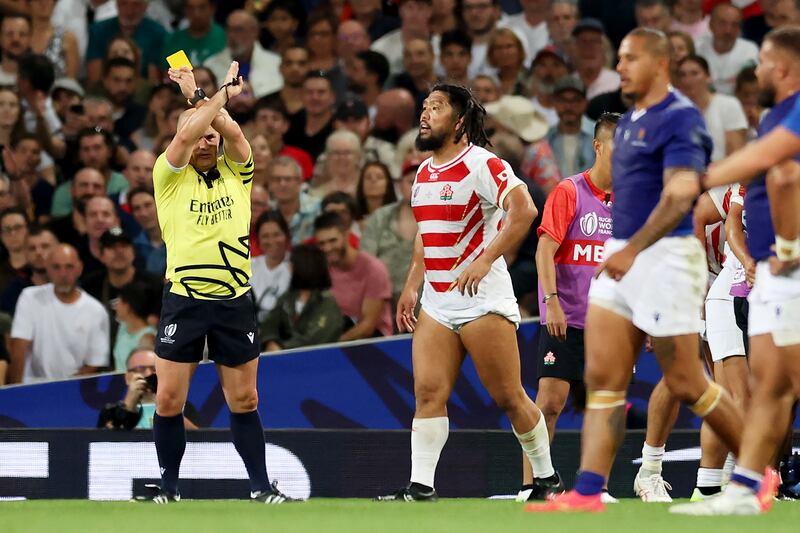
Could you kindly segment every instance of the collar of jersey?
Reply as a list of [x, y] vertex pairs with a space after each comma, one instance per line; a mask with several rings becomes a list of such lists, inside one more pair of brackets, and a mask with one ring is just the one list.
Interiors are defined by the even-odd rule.
[[456, 157], [449, 161], [443, 164], [438, 166], [434, 166], [432, 162], [434, 157], [431, 157], [428, 164], [429, 169], [435, 171], [440, 172], [456, 164], [463, 159], [466, 154], [471, 150], [474, 145], [470, 142]]

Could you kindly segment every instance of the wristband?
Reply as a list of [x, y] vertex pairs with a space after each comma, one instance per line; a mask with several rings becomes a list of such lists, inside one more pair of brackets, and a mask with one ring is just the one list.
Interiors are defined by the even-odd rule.
[[777, 235], [776, 236], [775, 249], [777, 257], [780, 261], [785, 262], [792, 261], [800, 258], [800, 236], [792, 240], [785, 239]]
[[545, 295], [542, 299], [542, 303], [546, 303], [545, 304], [551, 299], [554, 297], [558, 296], [558, 293], [556, 292]]

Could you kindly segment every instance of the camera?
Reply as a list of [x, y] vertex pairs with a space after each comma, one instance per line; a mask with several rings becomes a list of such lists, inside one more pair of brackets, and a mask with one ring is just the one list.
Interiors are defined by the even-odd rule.
[[152, 374], [145, 378], [146, 384], [146, 388], [153, 393], [157, 393], [157, 383], [158, 383], [156, 374]]

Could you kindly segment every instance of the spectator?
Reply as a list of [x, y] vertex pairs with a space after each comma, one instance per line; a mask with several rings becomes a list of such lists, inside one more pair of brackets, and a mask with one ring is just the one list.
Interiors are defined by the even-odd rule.
[[263, 321], [267, 315], [275, 306], [277, 299], [289, 288], [291, 273], [289, 262], [291, 239], [288, 226], [280, 213], [276, 211], [268, 211], [261, 214], [254, 224], [254, 229], [258, 239], [260, 248], [263, 252], [263, 256], [251, 258], [252, 275], [250, 281], [257, 306], [259, 322]]
[[252, 177], [254, 186], [256, 185], [267, 188], [269, 183], [269, 163], [272, 158], [272, 153], [270, 149], [269, 143], [265, 135], [258, 133], [250, 137], [251, 148], [253, 153], [254, 165]]
[[565, 53], [570, 53], [572, 45], [572, 32], [577, 23], [580, 18], [580, 12], [577, 0], [552, 0], [551, 7], [547, 19], [547, 28], [551, 43]]
[[245, 80], [242, 83], [242, 93], [230, 98], [228, 103], [226, 104], [226, 108], [232, 119], [238, 123], [245, 131], [249, 131], [252, 126], [253, 115], [257, 98], [254, 94], [251, 86], [249, 82]]
[[[105, 190], [109, 194], [117, 194], [128, 188], [128, 182], [121, 173], [112, 170], [111, 165], [115, 147], [112, 135], [108, 130], [96, 128], [84, 129], [79, 135], [77, 142], [80, 162], [83, 166], [96, 169], [103, 175], [106, 182]], [[68, 180], [56, 188], [53, 198], [51, 214], [54, 218], [68, 215], [72, 209], [72, 200], [70, 193], [72, 180]]]
[[202, 88], [208, 98], [210, 98], [217, 92], [218, 82], [216, 77], [210, 69], [204, 66], [194, 66], [193, 71], [197, 87]]
[[[132, 39], [122, 35], [118, 35], [111, 40], [105, 53], [102, 64], [103, 65], [112, 60], [121, 58], [131, 61], [136, 65], [135, 88], [135, 97], [138, 103], [146, 104], [153, 85], [161, 83], [162, 79], [150, 79], [143, 77], [140, 73], [142, 69], [142, 53], [136, 42]], [[87, 82], [87, 88], [89, 93], [93, 95], [103, 95], [105, 91], [101, 74], [101, 78], [93, 82]]]
[[357, 54], [345, 67], [348, 85], [348, 89], [359, 96], [367, 106], [371, 124], [374, 120], [376, 111], [376, 102], [389, 76], [389, 64], [385, 57], [381, 54], [372, 50], [366, 50]]
[[342, 191], [355, 197], [359, 169], [362, 156], [361, 142], [357, 135], [347, 130], [338, 130], [327, 138], [324, 163], [324, 170], [322, 175], [313, 179], [310, 193], [318, 197], [325, 197], [329, 192]]
[[365, 28], [358, 22], [354, 20], [348, 20], [340, 24], [337, 31], [337, 48], [336, 50], [340, 65], [347, 65], [359, 53], [370, 49], [371, 40]]
[[320, 211], [320, 201], [302, 190], [302, 171], [295, 159], [287, 156], [278, 156], [271, 161], [270, 168], [270, 183], [269, 192], [274, 201], [275, 208], [282, 216], [289, 227], [293, 245], [299, 244], [312, 236], [314, 221]]
[[489, 39], [502, 14], [498, 0], [462, 0], [462, 11], [463, 27], [472, 40], [472, 48], [471, 52], [472, 60], [468, 71], [470, 79], [474, 79], [478, 74], [486, 74], [490, 72], [486, 61]]
[[476, 75], [472, 82], [472, 90], [482, 105], [486, 105], [496, 101], [500, 98], [499, 86], [495, 78], [487, 75]]
[[77, 38], [72, 32], [61, 27], [53, 25], [53, 14], [56, 0], [30, 0], [32, 29], [31, 36], [31, 44], [33, 52], [44, 55], [53, 63], [56, 78], [66, 77], [74, 79], [78, 77], [81, 61]]
[[[329, 193], [321, 200], [321, 209], [323, 213], [334, 213], [339, 216], [344, 226], [348, 228], [348, 242], [355, 250], [359, 249], [360, 245], [361, 227], [359, 223], [360, 213], [354, 196], [345, 192], [339, 191]], [[309, 241], [312, 245], [317, 243], [315, 238]]]
[[0, 240], [3, 246], [3, 255], [0, 261], [0, 293], [6, 290], [12, 280], [23, 273], [28, 264], [26, 243], [28, 232], [28, 221], [24, 211], [18, 208], [10, 208], [0, 213]]
[[26, 241], [26, 268], [15, 277], [10, 280], [4, 291], [0, 292], [0, 312], [10, 315], [14, 314], [17, 302], [22, 290], [30, 286], [39, 286], [49, 282], [46, 268], [49, 254], [58, 243], [54, 233], [50, 230], [41, 226], [34, 226], [29, 229]]
[[17, 87], [22, 98], [21, 102], [26, 131], [37, 135], [45, 152], [43, 153], [42, 172], [46, 174], [51, 182], [55, 184], [55, 177], [53, 167], [53, 157], [59, 158], [64, 155], [66, 148], [61, 135], [62, 124], [56, 113], [49, 95], [54, 82], [53, 66], [45, 56], [33, 54], [27, 54], [19, 59], [18, 66]]
[[432, 155], [432, 152], [419, 150], [416, 145], [416, 139], [418, 136], [418, 129], [408, 131], [397, 143], [396, 161], [396, 165], [402, 169], [405, 161], [423, 161]]
[[67, 136], [67, 128], [68, 114], [73, 106], [80, 106], [85, 95], [84, 89], [75, 79], [67, 78], [60, 78], [55, 80], [51, 90], [50, 94], [54, 109], [59, 119], [62, 123], [62, 135]]
[[239, 74], [250, 83], [253, 93], [257, 98], [276, 91], [282, 87], [284, 81], [278, 71], [280, 60], [279, 56], [264, 49], [258, 41], [258, 22], [253, 15], [243, 10], [238, 10], [231, 13], [228, 17], [226, 25], [227, 46], [221, 51], [208, 58], [204, 64], [214, 73], [217, 80], [222, 80], [226, 74], [232, 61], [239, 61]]
[[362, 220], [362, 228], [367, 219], [377, 210], [382, 207], [396, 202], [397, 198], [391, 174], [387, 166], [379, 161], [371, 161], [362, 167], [356, 194], [356, 200], [358, 211]]
[[521, 0], [522, 12], [518, 14], [508, 17], [508, 26], [512, 28], [525, 37], [527, 48], [530, 54], [534, 55], [550, 41], [547, 22], [548, 15], [552, 8], [551, 4], [551, 0]]
[[532, 63], [530, 82], [530, 91], [532, 95], [532, 102], [537, 110], [546, 118], [551, 127], [558, 123], [558, 117], [553, 100], [553, 89], [557, 81], [567, 76], [569, 72], [569, 62], [566, 55], [560, 50], [554, 46], [546, 46], [538, 52]]
[[393, 88], [399, 88], [406, 89], [411, 94], [415, 101], [415, 115], [419, 116], [422, 111], [422, 103], [428, 95], [433, 84], [438, 80], [434, 70], [435, 55], [430, 39], [412, 38], [405, 42], [403, 52], [403, 72], [395, 75], [389, 85]]
[[10, 382], [62, 379], [77, 375], [90, 374], [109, 364], [109, 317], [100, 303], [77, 287], [77, 281], [82, 271], [82, 265], [76, 250], [68, 245], [59, 245], [50, 254], [47, 261], [47, 274], [51, 282], [44, 285], [25, 288], [18, 301], [11, 330], [11, 365], [9, 371]]
[[136, 188], [144, 188], [151, 191], [153, 190], [153, 182], [152, 173], [156, 158], [152, 151], [146, 150], [138, 150], [130, 154], [126, 165], [123, 171], [123, 175], [127, 183], [127, 188], [120, 195], [119, 205], [123, 206], [127, 205], [126, 197], [125, 193], [129, 190]]
[[23, 120], [19, 96], [13, 87], [5, 86], [0, 86], [0, 147], [9, 147], [13, 139], [25, 132], [25, 126]]
[[[251, 259], [260, 256], [264, 253], [259, 244], [258, 235], [255, 228], [255, 223], [261, 215], [270, 210], [271, 204], [269, 193], [266, 185], [254, 184], [251, 189], [251, 208], [250, 231], [249, 245]], [[267, 173], [268, 171], [268, 163], [267, 165]]]
[[24, 133], [15, 138], [11, 146], [16, 165], [16, 171], [5, 170], [16, 180], [12, 189], [15, 194], [17, 205], [32, 209], [36, 221], [43, 222], [49, 219], [54, 189], [53, 185], [43, 176], [38, 172], [42, 159], [42, 149], [38, 139], [35, 135]]
[[[157, 391], [156, 364], [157, 355], [151, 349], [143, 348], [137, 348], [127, 357], [126, 364], [125, 382], [127, 387], [126, 395], [122, 401], [112, 404], [107, 404], [100, 412], [97, 424], [97, 428], [130, 430], [135, 429], [152, 429], [153, 419], [155, 412], [155, 395]], [[192, 420], [197, 420], [198, 412], [188, 401], [183, 408], [184, 423], [185, 429], [197, 429], [198, 427]]]
[[747, 119], [740, 103], [735, 97], [723, 94], [711, 92], [711, 79], [708, 63], [701, 56], [689, 56], [682, 61], [679, 66], [680, 89], [686, 96], [690, 98], [703, 113], [705, 122], [714, 144], [711, 156], [711, 161], [719, 161], [745, 145], [748, 126]]
[[618, 73], [605, 67], [605, 50], [603, 44], [604, 28], [601, 22], [595, 19], [584, 19], [578, 23], [573, 31], [573, 36], [575, 40], [575, 65], [577, 73], [586, 88], [587, 98], [591, 99], [595, 96], [604, 93], [616, 91], [620, 85], [620, 77]]
[[472, 59], [471, 55], [472, 41], [470, 37], [464, 32], [460, 30], [452, 30], [442, 34], [440, 44], [440, 55], [439, 59], [444, 75], [444, 79], [449, 82], [465, 86], [469, 86], [469, 82], [468, 69]]
[[429, 24], [432, 36], [442, 36], [445, 32], [456, 30], [460, 24], [457, 15], [457, 0], [432, 0], [432, 12]]
[[703, 12], [703, 0], [675, 0], [672, 6], [672, 16], [673, 18], [670, 30], [681, 31], [691, 35], [696, 42], [709, 33], [709, 17]]
[[501, 95], [522, 95], [525, 91], [525, 54], [522, 42], [513, 31], [507, 28], [498, 28], [492, 32], [489, 40], [487, 54], [488, 64], [496, 70]]
[[282, 155], [290, 157], [295, 160], [302, 170], [303, 180], [309, 180], [313, 174], [313, 162], [308, 152], [295, 146], [289, 146], [284, 143], [284, 137], [290, 128], [289, 115], [282, 100], [273, 98], [262, 98], [256, 103], [254, 114], [254, 133], [264, 135], [269, 145], [270, 153], [274, 156]]
[[[400, 180], [397, 181], [401, 199], [395, 202], [376, 209], [366, 220], [362, 234], [361, 250], [379, 259], [385, 266], [389, 274], [393, 289], [392, 302], [396, 304], [403, 287], [413, 251], [413, 246], [417, 231], [417, 224], [411, 208], [411, 192], [419, 162], [407, 161], [403, 166]], [[368, 165], [365, 169], [376, 168]]]
[[407, 44], [413, 39], [422, 39], [431, 42], [430, 21], [432, 13], [431, 0], [400, 0], [398, 10], [401, 23], [400, 28], [386, 34], [372, 43], [371, 49], [383, 55], [388, 61], [391, 74], [395, 75], [401, 73], [404, 69], [404, 59], [403, 55]]
[[335, 96], [331, 80], [325, 73], [318, 71], [311, 71], [306, 78], [303, 85], [303, 100], [304, 108], [297, 116], [297, 120], [292, 122], [290, 128], [284, 137], [286, 144], [303, 147], [315, 161], [323, 151], [325, 147], [326, 140], [332, 131], [332, 122], [335, 100]]
[[183, 109], [185, 109], [185, 101], [175, 90], [176, 86], [171, 84], [161, 84], [154, 87], [150, 92], [147, 104], [147, 112], [140, 128], [131, 134], [131, 140], [139, 149], [152, 150], [158, 140], [166, 134], [169, 128], [167, 124], [169, 109], [179, 100]]
[[339, 341], [346, 341], [392, 334], [393, 330], [391, 311], [392, 285], [386, 267], [375, 257], [357, 250], [350, 245], [346, 237], [347, 227], [337, 213], [325, 213], [316, 219], [314, 227], [316, 239], [327, 260], [332, 283], [332, 292], [340, 309], [354, 324], [340, 336]]
[[749, 128], [747, 137], [748, 141], [755, 138], [757, 129], [764, 109], [760, 98], [761, 92], [755, 72], [755, 67], [749, 67], [744, 69], [737, 75], [736, 82], [735, 95], [741, 103], [748, 121]]
[[[122, 289], [129, 284], [136, 283], [137, 291], [143, 295], [145, 309], [134, 309], [138, 312], [144, 312], [143, 318], [148, 319], [151, 315], [157, 317], [159, 313], [161, 295], [163, 287], [162, 278], [134, 267], [135, 251], [132, 238], [117, 226], [104, 231], [99, 240], [100, 253], [99, 258], [105, 268], [83, 275], [82, 288], [99, 301], [113, 318]], [[115, 340], [118, 326], [116, 321], [111, 323], [111, 338]], [[92, 207], [87, 207], [88, 212]]]
[[678, 73], [678, 66], [683, 59], [690, 55], [696, 55], [694, 41], [690, 35], [683, 32], [671, 31], [667, 34], [670, 42], [670, 74], [672, 85], [677, 86], [679, 82]]
[[566, 77], [558, 81], [554, 88], [554, 99], [559, 118], [559, 122], [557, 126], [551, 128], [546, 138], [557, 160], [561, 176], [572, 176], [591, 167], [594, 162], [595, 156], [593, 145], [592, 123], [584, 115], [587, 107], [587, 103], [584, 86], [578, 79]]
[[301, 20], [305, 18], [305, 13], [301, 6], [294, 0], [271, 0], [259, 17], [263, 22], [260, 38], [261, 46], [279, 55], [289, 47], [297, 46], [296, 34], [300, 26]]
[[710, 33], [702, 36], [697, 43], [697, 54], [703, 57], [709, 64], [714, 89], [718, 92], [729, 95], [734, 93], [736, 76], [744, 68], [758, 63], [759, 49], [754, 43], [740, 38], [742, 17], [739, 8], [729, 4], [718, 4], [712, 11], [710, 21]]
[[[348, 96], [338, 107], [334, 119], [334, 131], [348, 130], [357, 135], [361, 143], [362, 149], [362, 162], [379, 161], [388, 166], [394, 166], [395, 152], [394, 145], [371, 135], [370, 124], [367, 107], [358, 97]], [[399, 171], [393, 171], [392, 175], [397, 174]]]
[[0, 211], [17, 206], [17, 203], [10, 190], [11, 186], [11, 182], [7, 175], [0, 173]]
[[137, 187], [130, 190], [127, 197], [132, 216], [143, 230], [133, 239], [138, 266], [143, 266], [145, 271], [163, 278], [166, 271], [166, 247], [162, 238], [161, 228], [158, 221], [154, 196], [152, 188]]
[[314, 245], [301, 245], [294, 248], [290, 259], [291, 281], [288, 290], [278, 298], [273, 308], [261, 322], [259, 329], [260, 340], [266, 351], [274, 351], [334, 342], [340, 339], [344, 328], [344, 319], [335, 299], [330, 293], [331, 281], [324, 254]]
[[376, 108], [373, 131], [373, 136], [391, 143], [397, 143], [401, 137], [418, 123], [419, 116], [415, 114], [416, 104], [412, 95], [406, 89], [391, 89], [381, 93], [376, 100]]
[[345, 91], [346, 85], [346, 79], [336, 54], [336, 34], [338, 27], [337, 21], [328, 11], [317, 11], [310, 13], [307, 23], [308, 27], [306, 42], [306, 47], [309, 53], [309, 70], [322, 72], [331, 82], [335, 95]]
[[395, 30], [401, 25], [397, 18], [383, 15], [380, 0], [350, 0], [350, 4], [354, 20], [358, 22], [366, 29], [372, 43], [387, 33]]
[[283, 51], [281, 56], [280, 73], [283, 78], [283, 86], [280, 90], [270, 94], [265, 98], [270, 99], [279, 98], [283, 103], [287, 111], [288, 115], [293, 116], [300, 112], [303, 108], [303, 85], [309, 71], [309, 56], [308, 52], [305, 48], [298, 46], [290, 46]]
[[[115, 205], [107, 196], [93, 196], [86, 201], [86, 235], [78, 248], [83, 264], [83, 279], [90, 277], [97, 272], [105, 273], [106, 267], [103, 257], [104, 247], [100, 239], [109, 229], [120, 226], [120, 222]], [[100, 291], [95, 291], [94, 296], [98, 295]]]
[[0, 85], [7, 86], [12, 86], [16, 84], [18, 64], [17, 63], [21, 57], [29, 52], [31, 44], [31, 24], [28, 18], [21, 16], [10, 15], [4, 17], [0, 23], [0, 52], [2, 52], [2, 59], [0, 59]]
[[135, 65], [132, 61], [122, 58], [116, 58], [108, 61], [103, 65], [103, 84], [105, 91], [113, 105], [114, 131], [123, 144], [131, 144], [130, 136], [142, 126], [148, 109], [137, 103], [133, 99], [137, 74]]
[[655, 29], [663, 32], [666, 34], [672, 31], [673, 22], [670, 10], [664, 0], [636, 0], [635, 5], [635, 16], [638, 27]]
[[51, 226], [59, 241], [80, 250], [84, 242], [86, 233], [86, 225], [85, 210], [87, 201], [95, 196], [100, 196], [106, 194], [105, 180], [102, 174], [95, 169], [86, 167], [77, 172], [70, 183], [69, 192], [71, 196], [72, 210], [66, 215], [52, 220]]
[[127, 359], [133, 350], [143, 348], [153, 349], [155, 345], [156, 328], [148, 324], [148, 318], [153, 304], [147, 300], [152, 295], [148, 293], [149, 287], [133, 280], [120, 288], [115, 308], [116, 320], [119, 324], [112, 351], [114, 368], [118, 370], [125, 368]]
[[183, 5], [183, 13], [188, 25], [184, 29], [180, 29], [168, 35], [165, 40], [163, 56], [166, 57], [180, 50], [185, 51], [192, 65], [199, 66], [212, 56], [220, 52], [225, 48], [226, 42], [225, 30], [214, 21], [214, 16], [217, 0], [184, 0]]
[[142, 51], [142, 62], [139, 75], [154, 82], [160, 80], [160, 69], [163, 62], [162, 54], [166, 35], [165, 29], [153, 19], [145, 16], [148, 0], [116, 0], [118, 13], [115, 17], [92, 24], [89, 30], [89, 42], [86, 55], [86, 64], [87, 80], [92, 83], [101, 79], [103, 57], [111, 42], [116, 36], [120, 35], [133, 39]]

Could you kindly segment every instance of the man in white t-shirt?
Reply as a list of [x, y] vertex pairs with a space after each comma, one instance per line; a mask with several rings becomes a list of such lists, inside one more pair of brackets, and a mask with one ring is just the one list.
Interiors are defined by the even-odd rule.
[[107, 312], [99, 302], [77, 287], [77, 281], [82, 271], [82, 264], [75, 249], [68, 245], [58, 245], [50, 254], [47, 261], [47, 272], [51, 283], [25, 288], [18, 301], [11, 331], [11, 365], [9, 373], [10, 382], [64, 379], [72, 376], [92, 373], [109, 364], [109, 320]]
[[705, 58], [709, 64], [714, 87], [718, 93], [733, 95], [735, 88], [735, 83], [738, 73], [747, 66], [757, 64], [759, 52], [758, 47], [750, 41], [740, 38], [742, 15], [738, 8], [730, 4], [717, 4], [711, 13], [710, 26], [711, 33], [703, 36], [697, 42], [697, 54]]
[[551, 0], [521, 0], [522, 12], [518, 14], [509, 16], [507, 20], [507, 26], [518, 31], [525, 37], [529, 55], [534, 55], [541, 49], [548, 44], [550, 38], [547, 25], [547, 17], [551, 7]]
[[603, 41], [605, 30], [601, 21], [591, 18], [580, 20], [572, 32], [575, 45], [575, 69], [578, 76], [585, 85], [587, 101], [600, 94], [617, 91], [620, 85], [620, 77], [618, 73], [605, 67], [606, 59], [605, 48]]

